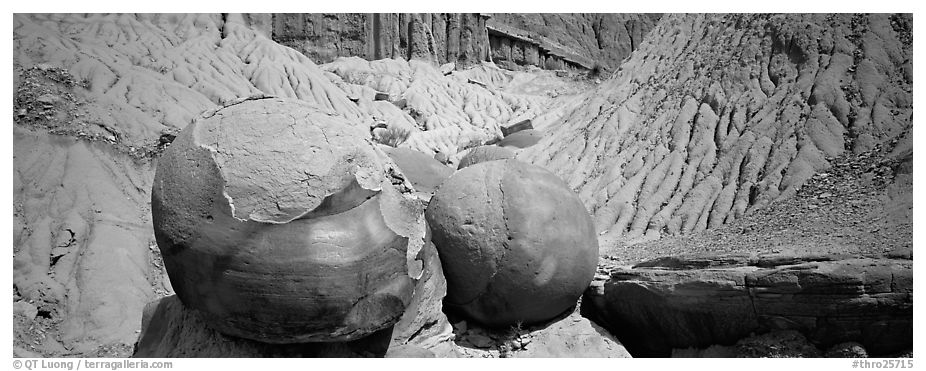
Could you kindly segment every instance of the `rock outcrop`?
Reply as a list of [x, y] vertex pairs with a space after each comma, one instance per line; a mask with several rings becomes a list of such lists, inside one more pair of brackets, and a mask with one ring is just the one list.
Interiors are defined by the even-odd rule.
[[557, 357], [580, 358], [630, 358], [631, 356], [620, 342], [604, 329], [580, 315], [577, 310], [550, 321], [535, 325], [514, 326], [503, 329], [488, 329], [464, 320], [455, 322], [454, 328], [456, 351], [461, 357], [474, 358], [546, 358]]
[[848, 151], [861, 152], [899, 136], [912, 127], [911, 16], [882, 14], [693, 15], [666, 15], [615, 75], [586, 97], [586, 103], [567, 114], [562, 121], [546, 129], [541, 143], [519, 153], [519, 158], [550, 169], [577, 191], [592, 213], [597, 230], [604, 232], [601, 245], [612, 245], [702, 230], [728, 223], [752, 210], [793, 195], [813, 174], [830, 166], [828, 160]]
[[267, 17], [272, 18], [272, 38], [281, 44], [294, 48], [318, 63], [332, 62], [338, 57], [356, 56], [369, 60], [387, 59], [424, 60], [439, 64], [454, 63], [455, 68], [462, 69], [487, 61], [493, 61], [503, 66], [535, 66], [550, 70], [573, 68], [588, 70], [598, 67], [613, 70], [638, 46], [660, 16], [655, 14], [498, 14], [470, 13], [316, 13], [307, 14], [275, 13], [271, 15], [249, 16], [248, 20], [259, 29], [266, 29]]
[[554, 175], [538, 167], [512, 159], [479, 163], [465, 168], [452, 175], [432, 198], [425, 215], [448, 280], [447, 306], [482, 324], [493, 327], [511, 326], [520, 323], [532, 324], [549, 320], [573, 305], [591, 280], [597, 263], [598, 249], [596, 237], [586, 210], [576, 196]]
[[486, 16], [478, 13], [310, 13], [303, 14], [286, 13], [274, 13], [273, 18], [273, 40], [293, 48], [311, 58], [317, 63], [325, 63], [333, 61], [338, 57], [358, 56], [368, 60], [389, 59], [420, 59], [442, 64], [453, 63], [461, 69], [487, 60], [488, 50], [488, 38], [485, 27]]
[[633, 266], [612, 268], [606, 281], [596, 281], [583, 298], [583, 312], [616, 334], [634, 355], [668, 356], [673, 348], [706, 347], [714, 344], [731, 345], [751, 334], [779, 330], [796, 330], [822, 350], [849, 341], [859, 342], [871, 355], [887, 355], [912, 348], [913, 302], [912, 261], [900, 259], [842, 259], [832, 256], [767, 256], [753, 257], [725, 255], [721, 256], [675, 257], [658, 259]]
[[[536, 39], [542, 39], [562, 50], [568, 50], [592, 61], [599, 66], [612, 71], [617, 69], [622, 61], [633, 51], [642, 44], [644, 37], [655, 26], [661, 15], [653, 14], [571, 13], [493, 13], [491, 21], [526, 31]], [[526, 54], [513, 51], [509, 55], [514, 55], [513, 61], [520, 64], [531, 60]]]

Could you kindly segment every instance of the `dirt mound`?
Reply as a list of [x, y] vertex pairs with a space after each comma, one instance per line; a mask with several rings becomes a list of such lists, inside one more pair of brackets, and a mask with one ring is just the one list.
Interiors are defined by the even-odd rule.
[[522, 152], [518, 157], [549, 168], [576, 189], [594, 216], [604, 246], [702, 230], [738, 220], [748, 212], [794, 195], [814, 174], [832, 167], [830, 160], [848, 151], [860, 153], [899, 136], [912, 126], [912, 71], [909, 15], [671, 15], [663, 17], [640, 47], [612, 78], [586, 97], [589, 102], [565, 115], [562, 122], [545, 130], [547, 134], [537, 145]]

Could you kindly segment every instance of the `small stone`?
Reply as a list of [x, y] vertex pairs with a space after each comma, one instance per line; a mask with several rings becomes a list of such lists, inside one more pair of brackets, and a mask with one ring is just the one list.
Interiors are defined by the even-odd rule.
[[48, 105], [52, 105], [57, 102], [59, 98], [51, 94], [45, 94], [36, 99], [39, 102]]
[[825, 192], [819, 195], [820, 198], [826, 198], [834, 196], [832, 195], [834, 194], [827, 192]]

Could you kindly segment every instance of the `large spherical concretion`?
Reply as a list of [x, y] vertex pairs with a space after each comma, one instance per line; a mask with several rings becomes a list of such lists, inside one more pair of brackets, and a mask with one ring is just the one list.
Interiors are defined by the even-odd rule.
[[152, 211], [155, 234], [174, 290], [186, 306], [201, 312], [208, 325], [225, 334], [273, 343], [353, 340], [395, 324], [409, 304], [418, 272], [411, 272], [426, 229], [410, 203], [391, 186], [383, 167], [394, 166], [364, 138], [364, 132], [343, 119], [322, 112], [302, 102], [272, 98], [246, 100], [206, 114], [185, 128], [159, 160], [152, 193]]
[[486, 325], [503, 326], [549, 320], [574, 305], [592, 279], [597, 265], [598, 245], [591, 218], [578, 197], [556, 175], [536, 166], [510, 159], [479, 163], [458, 171], [445, 182], [432, 199], [425, 215], [432, 232], [432, 240], [438, 249], [448, 284], [447, 305]]

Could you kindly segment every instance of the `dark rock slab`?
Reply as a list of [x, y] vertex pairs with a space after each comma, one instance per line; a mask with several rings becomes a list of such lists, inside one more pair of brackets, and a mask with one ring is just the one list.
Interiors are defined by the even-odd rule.
[[584, 297], [583, 313], [615, 333], [634, 355], [641, 356], [667, 356], [673, 348], [706, 347], [714, 344], [731, 345], [753, 333], [763, 333], [776, 330], [796, 330], [822, 350], [844, 342], [859, 342], [873, 356], [895, 353], [912, 347], [912, 261], [880, 258], [857, 258], [841, 259], [835, 256], [783, 256], [775, 255], [756, 258], [743, 256], [685, 257], [662, 258], [629, 267], [614, 267], [607, 282], [593, 284]]

